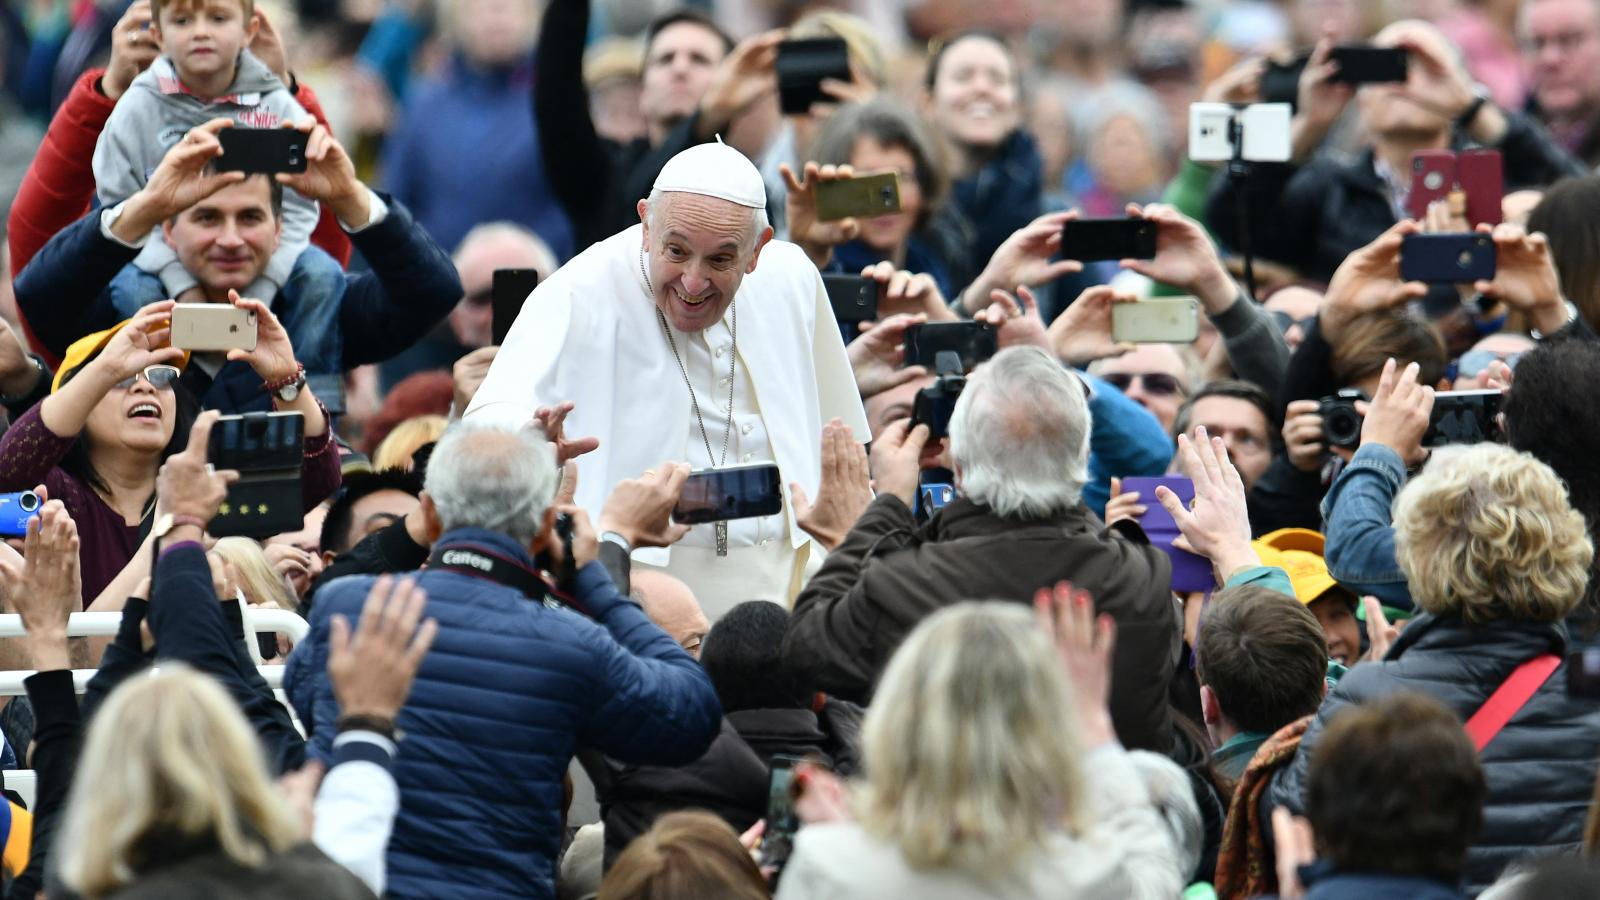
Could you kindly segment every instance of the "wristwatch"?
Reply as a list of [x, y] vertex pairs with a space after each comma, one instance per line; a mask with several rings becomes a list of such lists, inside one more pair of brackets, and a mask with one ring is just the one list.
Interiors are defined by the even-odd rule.
[[151, 537], [155, 540], [159, 541], [177, 527], [188, 525], [204, 530], [207, 524], [205, 520], [197, 516], [181, 515], [166, 513], [155, 522], [151, 531]]
[[612, 531], [605, 531], [598, 538], [599, 541], [612, 543], [618, 546], [626, 553], [631, 553], [632, 548], [630, 542], [618, 532]]
[[307, 383], [307, 378], [303, 364], [297, 363], [295, 373], [283, 379], [277, 379], [264, 383], [263, 388], [277, 399], [285, 403], [292, 403], [297, 399]]
[[1456, 130], [1461, 131], [1469, 130], [1483, 108], [1491, 99], [1489, 89], [1481, 83], [1473, 86], [1474, 99], [1456, 118], [1453, 123]]

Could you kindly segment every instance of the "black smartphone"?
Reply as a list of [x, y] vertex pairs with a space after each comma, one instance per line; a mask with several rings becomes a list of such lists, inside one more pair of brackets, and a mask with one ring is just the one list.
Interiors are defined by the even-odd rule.
[[1576, 644], [1570, 648], [1566, 658], [1567, 680], [1567, 691], [1569, 695], [1588, 698], [1600, 698], [1600, 642], [1591, 642], [1583, 644]]
[[875, 281], [864, 276], [833, 273], [826, 273], [821, 276], [836, 319], [841, 322], [851, 323], [876, 320], [877, 316], [878, 285]]
[[698, 470], [691, 473], [685, 483], [679, 500], [672, 513], [673, 520], [680, 524], [696, 525], [729, 520], [770, 516], [781, 512], [783, 508], [780, 474], [776, 464], [763, 463], [744, 466]]
[[1504, 395], [1499, 389], [1440, 392], [1436, 394], [1429, 427], [1423, 438], [1423, 446], [1436, 447], [1451, 444], [1471, 444], [1483, 442], [1499, 442], [1502, 438], [1500, 415]]
[[537, 269], [519, 268], [503, 268], [494, 270], [491, 292], [492, 312], [492, 342], [496, 347], [503, 344], [524, 303], [539, 283], [539, 273]]
[[794, 767], [803, 761], [801, 757], [785, 754], [776, 754], [771, 758], [765, 828], [760, 849], [760, 866], [774, 869], [774, 882], [792, 852], [794, 836], [800, 824], [795, 808]]
[[305, 153], [308, 135], [296, 129], [286, 128], [248, 128], [235, 125], [217, 132], [223, 153], [214, 159], [212, 165], [216, 171], [239, 171], [249, 173], [301, 173], [306, 171], [307, 162]]
[[821, 81], [831, 78], [847, 82], [852, 81], [847, 44], [843, 39], [833, 38], [785, 40], [778, 44], [774, 66], [778, 88], [781, 112], [786, 115], [807, 113], [813, 104], [820, 102], [837, 102], [822, 90]]
[[962, 321], [913, 324], [906, 329], [904, 337], [904, 366], [920, 365], [932, 372], [936, 371], [937, 355], [942, 351], [953, 351], [960, 357], [962, 372], [969, 372], [979, 364], [987, 360], [997, 352], [997, 336], [995, 331], [982, 323]]
[[1400, 276], [1402, 280], [1445, 284], [1492, 280], [1496, 271], [1496, 249], [1491, 236], [1479, 233], [1448, 233], [1444, 234], [1410, 234], [1403, 237], [1400, 253]]
[[1405, 49], [1378, 47], [1367, 45], [1343, 45], [1332, 48], [1329, 59], [1339, 67], [1330, 80], [1341, 83], [1356, 85], [1360, 84], [1406, 82], [1408, 73], [1408, 57]]
[[217, 469], [238, 470], [241, 478], [228, 487], [227, 497], [207, 530], [214, 536], [265, 537], [300, 528], [304, 515], [301, 486], [304, 440], [304, 416], [298, 412], [255, 412], [221, 417], [214, 424], [208, 441], [208, 461]]
[[1083, 261], [1134, 259], [1152, 259], [1157, 253], [1157, 226], [1155, 222], [1140, 218], [1071, 219], [1063, 225], [1061, 252], [1065, 259]]

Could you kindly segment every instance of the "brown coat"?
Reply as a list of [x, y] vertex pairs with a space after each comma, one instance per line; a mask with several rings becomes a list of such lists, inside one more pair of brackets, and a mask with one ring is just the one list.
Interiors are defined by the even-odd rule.
[[1110, 708], [1117, 732], [1125, 746], [1165, 753], [1171, 749], [1171, 723], [1166, 689], [1174, 670], [1179, 623], [1170, 591], [1170, 562], [1160, 550], [1117, 537], [1082, 505], [1048, 520], [1010, 521], [964, 498], [955, 499], [919, 529], [901, 500], [884, 494], [875, 499], [840, 546], [833, 551], [797, 599], [783, 647], [784, 662], [819, 689], [854, 702], [865, 702], [891, 655], [911, 629], [934, 611], [963, 600], [1003, 600], [1030, 604], [1036, 590], [1066, 580], [1091, 593], [1097, 609], [1111, 614], [1118, 624]]

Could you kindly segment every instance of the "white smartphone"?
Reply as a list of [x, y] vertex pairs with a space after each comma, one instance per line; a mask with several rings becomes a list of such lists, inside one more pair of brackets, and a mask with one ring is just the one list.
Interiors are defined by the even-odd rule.
[[1117, 342], [1146, 343], [1191, 343], [1198, 337], [1199, 303], [1195, 297], [1162, 297], [1127, 303], [1113, 303], [1112, 339]]
[[257, 342], [257, 322], [255, 312], [220, 303], [178, 303], [172, 310], [171, 345], [177, 348], [192, 351], [254, 350]]

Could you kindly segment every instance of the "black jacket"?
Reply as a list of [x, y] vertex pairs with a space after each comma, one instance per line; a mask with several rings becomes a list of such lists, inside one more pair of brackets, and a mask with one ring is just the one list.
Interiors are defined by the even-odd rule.
[[[1530, 853], [1569, 853], [1577, 851], [1594, 788], [1596, 747], [1600, 745], [1600, 701], [1568, 695], [1565, 662], [1481, 753], [1488, 789], [1483, 828], [1467, 859], [1465, 877], [1472, 895], [1492, 884], [1506, 866]], [[1326, 725], [1344, 707], [1405, 690], [1421, 691], [1440, 701], [1465, 720], [1475, 713], [1518, 665], [1544, 653], [1565, 654], [1568, 642], [1565, 626], [1559, 623], [1503, 622], [1484, 627], [1471, 627], [1458, 618], [1423, 614], [1407, 625], [1382, 662], [1357, 665], [1334, 686], [1303, 738], [1295, 760], [1276, 776], [1263, 804], [1284, 805], [1303, 815], [1310, 759]]]
[[[1369, 149], [1354, 158], [1324, 151], [1302, 166], [1283, 163], [1255, 163], [1245, 192], [1252, 254], [1288, 265], [1307, 277], [1326, 282], [1349, 253], [1369, 243], [1397, 221], [1385, 183], [1374, 167], [1374, 153]], [[1543, 186], [1563, 177], [1585, 174], [1582, 165], [1558, 146], [1544, 129], [1520, 113], [1506, 112], [1508, 128], [1498, 148], [1503, 154], [1506, 191]], [[1205, 211], [1205, 224], [1221, 243], [1239, 250], [1239, 199], [1236, 187], [1224, 173], [1215, 178]]]
[[1049, 520], [1010, 521], [965, 498], [956, 498], [919, 529], [905, 505], [893, 495], [879, 495], [797, 598], [783, 647], [784, 663], [804, 681], [843, 698], [864, 703], [889, 659], [906, 635], [928, 615], [959, 601], [993, 599], [1030, 604], [1036, 590], [1067, 580], [1092, 594], [1097, 610], [1111, 614], [1119, 627], [1112, 672], [1111, 713], [1119, 737], [1127, 747], [1167, 753], [1172, 745], [1167, 686], [1174, 672], [1179, 628], [1170, 591], [1170, 561], [1159, 549], [1117, 538], [1082, 504]]

